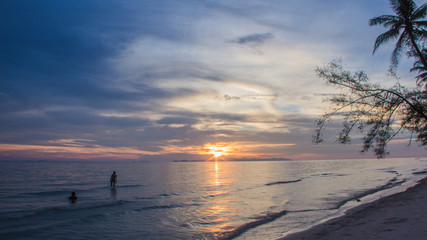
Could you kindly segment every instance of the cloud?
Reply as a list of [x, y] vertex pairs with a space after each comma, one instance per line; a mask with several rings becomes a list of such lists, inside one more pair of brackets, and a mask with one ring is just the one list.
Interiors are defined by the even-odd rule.
[[234, 42], [239, 44], [246, 45], [256, 46], [264, 43], [269, 40], [274, 38], [274, 37], [273, 33], [256, 33], [252, 34], [240, 37], [237, 39], [232, 42]]
[[198, 121], [197, 119], [184, 117], [166, 117], [161, 119], [157, 121], [156, 122], [156, 123], [161, 124], [172, 125], [176, 124], [181, 125], [192, 125], [197, 123]]
[[[384, 4], [367, 1], [296, 1], [227, 0], [179, 1], [174, 0], [146, 1], [130, 0], [125, 2], [113, 0], [75, 1], [30, 1], [5, 0], [0, 2], [0, 9], [5, 9], [0, 16], [0, 82], [0, 144], [1, 160], [18, 156], [31, 157], [32, 150], [38, 158], [127, 158], [140, 159], [201, 158], [197, 153], [204, 143], [219, 141], [235, 145], [246, 154], [283, 157], [310, 154], [312, 158], [318, 149], [311, 146], [311, 136], [315, 117], [323, 111], [320, 93], [331, 92], [315, 75], [313, 68], [337, 57], [350, 58], [353, 67], [370, 66], [369, 70], [376, 73], [380, 57], [371, 58], [371, 36], [381, 31], [366, 30], [368, 17], [383, 14]], [[261, 151], [264, 144], [271, 153]], [[389, 60], [388, 53], [383, 59]]]

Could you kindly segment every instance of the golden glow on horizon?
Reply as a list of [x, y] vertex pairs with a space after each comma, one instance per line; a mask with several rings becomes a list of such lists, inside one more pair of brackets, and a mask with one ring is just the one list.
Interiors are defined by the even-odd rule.
[[[23, 159], [102, 159], [151, 159], [151, 156], [159, 156], [169, 154], [182, 154], [185, 156], [194, 156], [194, 159], [201, 159], [202, 156], [207, 161], [218, 161], [236, 159], [261, 159], [278, 158], [305, 159], [325, 159], [329, 157], [312, 153], [297, 154], [293, 153], [291, 147], [297, 145], [294, 143], [262, 143], [246, 141], [226, 142], [219, 142], [209, 143], [202, 146], [198, 145], [194, 145], [184, 146], [180, 139], [169, 140], [168, 144], [155, 151], [148, 151], [140, 149], [128, 147], [110, 147], [97, 144], [96, 141], [88, 139], [59, 139], [37, 144], [0, 144], [0, 158], [5, 159], [16, 157]], [[281, 150], [281, 154], [276, 153]]]
[[[91, 158], [100, 159], [104, 158], [107, 159], [138, 159], [142, 155], [154, 155], [158, 153], [154, 152], [146, 151], [125, 147], [107, 147], [94, 144], [86, 147], [84, 144], [80, 143], [81, 139], [77, 140], [75, 139], [62, 139], [55, 141], [50, 141], [49, 144], [58, 144], [57, 146], [47, 145], [31, 145], [9, 144], [0, 144], [0, 155], [8, 155], [12, 153], [19, 153], [19, 157], [29, 157], [27, 158], [35, 157], [47, 159], [63, 158], [68, 159], [93, 159]], [[84, 141], [90, 142], [88, 139]]]
[[217, 145], [207, 144], [203, 147], [208, 150], [207, 154], [212, 154], [214, 158], [216, 158], [228, 155], [230, 153], [231, 147], [227, 146]]

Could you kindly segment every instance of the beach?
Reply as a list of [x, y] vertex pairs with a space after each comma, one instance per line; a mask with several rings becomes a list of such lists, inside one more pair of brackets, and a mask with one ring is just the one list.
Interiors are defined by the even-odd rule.
[[283, 240], [318, 239], [326, 239], [330, 240], [339, 239], [418, 239], [427, 239], [427, 178], [423, 178], [417, 185], [406, 190], [406, 191], [385, 197], [373, 202], [365, 204], [350, 210], [344, 216], [333, 219], [302, 232], [292, 234], [280, 239]]

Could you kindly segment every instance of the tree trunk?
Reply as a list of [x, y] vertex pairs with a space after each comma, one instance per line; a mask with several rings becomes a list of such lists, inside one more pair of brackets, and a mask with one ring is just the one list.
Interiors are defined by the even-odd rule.
[[[417, 55], [421, 61], [424, 66], [424, 67], [427, 71], [427, 61], [424, 57], [424, 56], [420, 50], [416, 42], [415, 43], [415, 38], [412, 32], [412, 29], [408, 29], [408, 33], [411, 41], [411, 43], [417, 54]], [[412, 28], [412, 26], [409, 27]]]
[[[414, 50], [415, 50], [418, 57], [423, 65], [425, 70], [427, 71], [427, 61], [422, 53], [419, 48], [415, 40], [415, 36], [413, 34], [412, 29], [412, 25], [407, 26], [407, 31], [409, 35], [412, 46]], [[425, 90], [427, 90], [427, 83], [425, 86]]]

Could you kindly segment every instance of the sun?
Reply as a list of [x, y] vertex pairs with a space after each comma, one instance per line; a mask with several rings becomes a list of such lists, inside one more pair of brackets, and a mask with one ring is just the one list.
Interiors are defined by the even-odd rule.
[[208, 154], [212, 154], [214, 158], [217, 158], [228, 155], [230, 150], [230, 147], [226, 146], [218, 145], [207, 144], [203, 147], [208, 150]]

